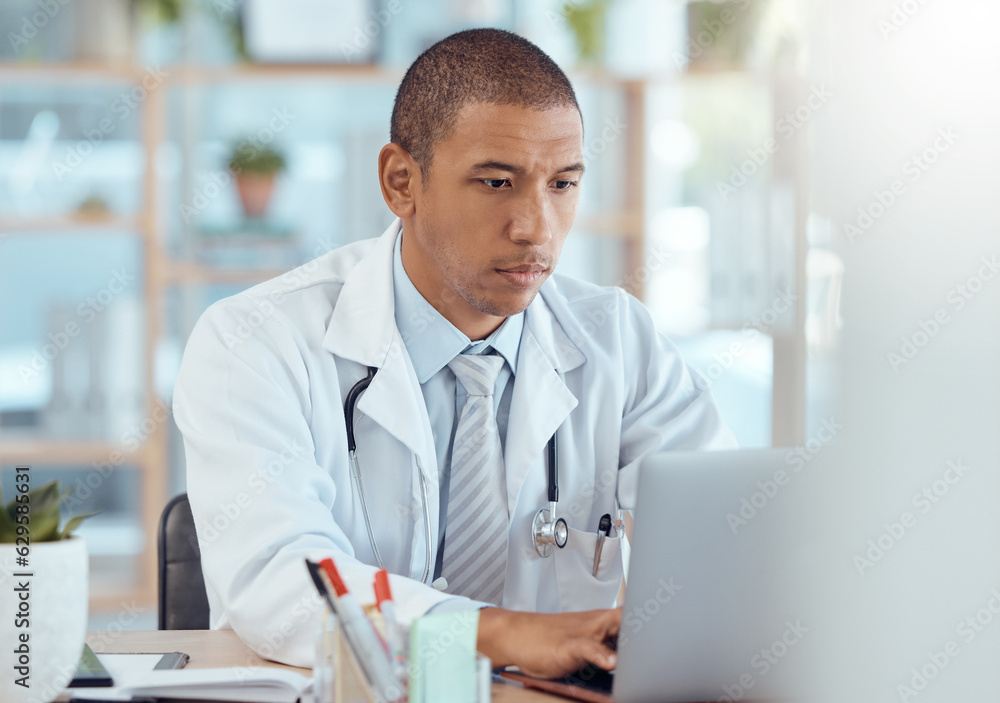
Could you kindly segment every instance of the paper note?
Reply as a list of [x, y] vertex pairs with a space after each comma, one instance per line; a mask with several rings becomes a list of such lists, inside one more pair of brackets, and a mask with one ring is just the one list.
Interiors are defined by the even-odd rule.
[[464, 611], [427, 615], [416, 620], [411, 628], [410, 647], [410, 703], [476, 703], [476, 650], [479, 610]]

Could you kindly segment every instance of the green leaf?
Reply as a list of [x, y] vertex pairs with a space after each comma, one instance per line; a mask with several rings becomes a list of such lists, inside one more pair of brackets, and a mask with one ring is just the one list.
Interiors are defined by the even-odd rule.
[[43, 511], [38, 511], [32, 510], [30, 518], [30, 534], [32, 542], [45, 542], [54, 541], [58, 539], [59, 532], [58, 527], [60, 514], [59, 514], [58, 504], [53, 507], [48, 507]]
[[[29, 503], [32, 518], [34, 518], [36, 512], [41, 512], [51, 509], [52, 504], [58, 508], [61, 498], [57, 481], [51, 481], [43, 485], [28, 492]], [[8, 514], [13, 518], [16, 514], [17, 501], [12, 501], [7, 507]]]
[[59, 539], [66, 539], [70, 537], [75, 529], [86, 519], [99, 513], [101, 511], [96, 511], [76, 516], [69, 520], [60, 532], [58, 538]]
[[[60, 493], [58, 481], [52, 481], [26, 493], [28, 497], [30, 539], [32, 543], [55, 541], [69, 537], [82, 521], [97, 513], [91, 513], [70, 519], [62, 531], [58, 530], [61, 517], [61, 503], [69, 495], [70, 489]], [[14, 543], [17, 537], [16, 531], [17, 501], [14, 500], [4, 507], [0, 501], [0, 543]]]
[[39, 488], [29, 492], [30, 518], [30, 536], [32, 542], [46, 542], [58, 539], [58, 526], [60, 518], [60, 509], [61, 497], [58, 481], [52, 481]]

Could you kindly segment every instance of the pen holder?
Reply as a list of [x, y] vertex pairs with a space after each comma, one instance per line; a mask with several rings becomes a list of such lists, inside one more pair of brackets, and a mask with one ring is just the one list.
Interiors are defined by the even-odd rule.
[[336, 627], [335, 616], [328, 609], [324, 609], [320, 622], [320, 626], [315, 643], [315, 652], [313, 670], [313, 690], [312, 703], [333, 703], [334, 699], [335, 664], [334, 657], [335, 649], [333, 639]]
[[313, 693], [315, 703], [387, 703], [375, 694], [345, 638], [338, 618], [327, 610], [323, 614], [322, 626], [316, 644], [316, 657], [313, 673], [314, 680]]
[[[337, 617], [325, 610], [316, 646], [314, 670], [313, 703], [386, 703], [373, 689], [345, 637]], [[475, 658], [475, 685], [468, 698], [460, 697], [463, 703], [489, 703], [491, 699], [491, 688], [492, 674], [490, 660], [480, 654]], [[436, 681], [438, 687], [453, 691], [455, 681]], [[432, 699], [439, 700], [439, 695], [432, 695]], [[449, 699], [457, 701], [457, 697]]]

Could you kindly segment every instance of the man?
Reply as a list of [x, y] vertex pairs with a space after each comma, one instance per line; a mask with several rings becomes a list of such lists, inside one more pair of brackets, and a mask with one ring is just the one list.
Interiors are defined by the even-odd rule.
[[[398, 218], [380, 238], [350, 245], [209, 308], [191, 335], [175, 391], [175, 416], [185, 438], [189, 494], [198, 530], [214, 628], [231, 627], [258, 653], [291, 664], [310, 665], [317, 605], [302, 559], [332, 556], [351, 590], [367, 600], [377, 563], [388, 568], [400, 613], [405, 622], [432, 610], [480, 608], [478, 646], [498, 666], [516, 664], [530, 674], [555, 677], [589, 663], [613, 669], [615, 655], [604, 643], [619, 630], [621, 612], [612, 608], [623, 573], [619, 533], [607, 540], [595, 572], [596, 529], [602, 515], [633, 508], [639, 459], [660, 448], [720, 448], [734, 445], [708, 392], [699, 390], [675, 348], [655, 331], [647, 311], [628, 294], [551, 275], [576, 212], [583, 169], [581, 115], [569, 80], [543, 52], [519, 36], [497, 30], [474, 30], [447, 37], [418, 58], [400, 84], [392, 116], [391, 141], [378, 154], [379, 178], [385, 202]], [[554, 434], [558, 440], [559, 516], [568, 522], [568, 543], [541, 557], [532, 540], [532, 520], [548, 500], [546, 447]], [[358, 382], [373, 374], [353, 414], [360, 482], [349, 458], [345, 400]]]

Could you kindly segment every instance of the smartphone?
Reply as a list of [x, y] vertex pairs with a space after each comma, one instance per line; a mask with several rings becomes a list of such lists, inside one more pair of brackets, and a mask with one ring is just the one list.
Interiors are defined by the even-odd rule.
[[112, 687], [114, 683], [111, 677], [89, 645], [85, 644], [77, 670], [68, 687]]

